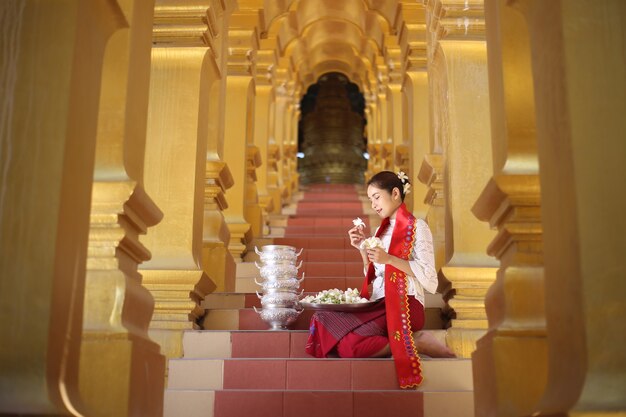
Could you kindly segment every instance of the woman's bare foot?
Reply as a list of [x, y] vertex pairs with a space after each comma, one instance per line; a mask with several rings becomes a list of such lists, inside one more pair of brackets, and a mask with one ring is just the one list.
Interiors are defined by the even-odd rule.
[[435, 358], [454, 358], [456, 356], [452, 350], [435, 338], [433, 334], [429, 332], [419, 331], [413, 333], [413, 336], [417, 350], [420, 353]]

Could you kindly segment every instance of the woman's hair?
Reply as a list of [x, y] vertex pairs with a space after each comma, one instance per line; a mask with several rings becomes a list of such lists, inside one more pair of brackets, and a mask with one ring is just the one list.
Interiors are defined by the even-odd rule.
[[400, 179], [396, 173], [389, 171], [381, 171], [373, 176], [367, 183], [367, 186], [371, 185], [377, 188], [387, 190], [391, 194], [394, 188], [398, 188], [400, 193], [401, 200], [404, 201], [405, 195], [405, 184], [409, 184], [408, 179]]

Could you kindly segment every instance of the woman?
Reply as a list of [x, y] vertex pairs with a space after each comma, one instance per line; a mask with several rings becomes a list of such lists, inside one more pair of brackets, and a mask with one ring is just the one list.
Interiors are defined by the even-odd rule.
[[[317, 357], [326, 357], [336, 355], [340, 357], [382, 357], [393, 356], [400, 386], [404, 388], [416, 386], [422, 381], [418, 352], [435, 357], [454, 357], [452, 351], [438, 341], [429, 333], [419, 332], [424, 324], [424, 289], [435, 294], [438, 283], [435, 269], [431, 232], [423, 220], [415, 218], [406, 208], [403, 201], [410, 185], [406, 174], [383, 171], [372, 177], [367, 184], [367, 194], [373, 209], [383, 220], [375, 235], [381, 239], [384, 248], [361, 249], [362, 243], [366, 238], [361, 227], [356, 225], [348, 232], [352, 246], [359, 250], [363, 260], [366, 277], [361, 293], [362, 297], [380, 301], [373, 310], [358, 313], [318, 312], [312, 317], [309, 338], [306, 348], [307, 353]], [[371, 297], [368, 287], [372, 287]]]

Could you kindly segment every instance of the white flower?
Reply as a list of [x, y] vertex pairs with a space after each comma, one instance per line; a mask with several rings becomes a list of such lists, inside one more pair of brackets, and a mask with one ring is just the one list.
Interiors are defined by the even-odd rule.
[[324, 290], [318, 293], [314, 296], [310, 295], [305, 297], [300, 301], [305, 303], [322, 304], [349, 304], [369, 302], [369, 300], [365, 298], [361, 298], [358, 290], [350, 288], [344, 291], [334, 288], [335, 289]]
[[366, 249], [372, 249], [377, 247], [384, 248], [381, 240], [377, 237], [371, 237], [366, 239], [360, 244], [360, 248], [361, 250]]
[[403, 186], [403, 191], [404, 195], [406, 195], [412, 191], [410, 190], [411, 184], [407, 182]]
[[408, 176], [402, 171], [401, 171], [397, 173], [397, 175], [400, 180], [407, 181], [409, 180]]
[[352, 221], [354, 226], [364, 228], [365, 226], [365, 222], [364, 224], [363, 220], [358, 217]]

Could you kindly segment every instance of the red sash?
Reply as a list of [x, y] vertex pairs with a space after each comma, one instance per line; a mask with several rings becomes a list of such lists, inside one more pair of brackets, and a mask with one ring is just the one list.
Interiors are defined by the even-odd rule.
[[[396, 368], [397, 377], [401, 388], [417, 387], [422, 381], [420, 360], [412, 336], [411, 327], [409, 317], [408, 290], [408, 279], [405, 273], [389, 265], [385, 265], [385, 299], [388, 337]], [[396, 211], [396, 220], [388, 253], [399, 258], [407, 260], [413, 249], [415, 236], [416, 218], [408, 211], [404, 203]], [[375, 278], [374, 264], [370, 263], [361, 292], [362, 297], [369, 298], [368, 284]], [[389, 218], [384, 218], [375, 237], [380, 236], [390, 224]]]

